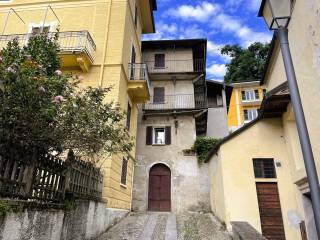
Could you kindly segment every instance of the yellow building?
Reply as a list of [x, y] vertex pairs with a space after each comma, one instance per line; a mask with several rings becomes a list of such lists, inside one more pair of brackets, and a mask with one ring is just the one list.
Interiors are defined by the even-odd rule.
[[230, 131], [234, 131], [236, 130], [245, 124], [255, 119], [258, 115], [258, 110], [260, 107], [264, 94], [264, 88], [260, 86], [260, 81], [247, 81], [249, 82], [234, 83], [230, 84], [233, 88], [228, 109], [228, 126]]
[[[56, 0], [14, 0], [0, 2], [0, 48], [5, 47], [8, 41], [16, 37], [22, 46], [32, 34], [42, 32], [55, 32], [59, 27], [59, 41], [61, 49], [62, 70], [84, 76], [83, 86], [103, 87], [112, 86], [112, 91], [107, 98], [119, 103], [123, 110], [127, 112], [127, 126], [132, 136], [136, 137], [137, 127], [137, 115], [138, 111], [137, 104], [149, 99], [148, 75], [145, 64], [141, 64], [141, 35], [155, 32], [153, 13], [156, 8], [156, 0], [76, 0], [72, 1]], [[103, 196], [103, 200], [107, 202], [108, 207], [123, 209], [131, 209], [133, 171], [135, 150], [129, 156], [114, 156], [110, 159], [105, 160], [102, 167], [105, 174]]]
[[[258, 118], [228, 136], [212, 149], [207, 159], [210, 163], [211, 185], [211, 208], [231, 229], [233, 222], [238, 221], [247, 222], [270, 239], [305, 240], [318, 239], [315, 225], [309, 186], [307, 178], [294, 114], [290, 99], [285, 70], [278, 40], [274, 35], [268, 59], [264, 76], [260, 84], [266, 86], [267, 92], [265, 98], [262, 103]], [[319, 16], [320, 2], [315, 0], [305, 1], [296, 0], [292, 9], [292, 16], [288, 26], [290, 47], [298, 85], [318, 174], [320, 176], [320, 125], [318, 120], [320, 109], [319, 104], [315, 104], [319, 97], [320, 85], [318, 80], [320, 76], [319, 52], [320, 38], [319, 27], [320, 29]], [[267, 1], [262, 1], [260, 16], [264, 14], [264, 5]], [[266, 199], [273, 205], [267, 209]]]

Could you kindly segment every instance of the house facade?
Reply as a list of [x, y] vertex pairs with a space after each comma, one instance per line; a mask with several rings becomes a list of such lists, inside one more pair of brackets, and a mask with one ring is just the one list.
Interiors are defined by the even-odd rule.
[[[49, 1], [31, 0], [0, 1], [0, 27], [1, 31], [0, 40], [0, 48], [6, 47], [7, 42], [16, 38], [22, 46], [34, 34], [44, 32], [49, 35], [59, 29], [60, 54], [62, 62], [62, 71], [83, 76], [82, 86], [105, 87], [112, 86], [112, 90], [106, 100], [118, 102], [123, 110], [127, 112], [127, 126], [132, 136], [136, 138], [138, 113], [138, 104], [148, 100], [150, 96], [147, 71], [145, 65], [135, 63], [141, 63], [141, 35], [155, 32], [153, 13], [157, 6], [155, 0], [101, 0], [79, 1], [63, 1], [53, 0]], [[129, 210], [131, 206], [133, 172], [135, 149], [128, 156], [118, 155], [101, 160], [102, 168], [105, 173], [103, 195], [103, 199], [109, 207]]]
[[[260, 84], [266, 86], [267, 92], [260, 109], [258, 118], [222, 140], [219, 144], [212, 149], [208, 159], [210, 163], [211, 193], [211, 207], [230, 229], [233, 221], [247, 221], [269, 239], [286, 239], [295, 240], [318, 239], [316, 232], [309, 188], [294, 113], [292, 108], [285, 70], [278, 40], [275, 35], [272, 42], [263, 79]], [[299, 89], [317, 170], [319, 176], [320, 162], [319, 142], [320, 138], [320, 125], [317, 119], [319, 107], [315, 102], [318, 98], [320, 87], [318, 80], [320, 76], [319, 53], [320, 36], [318, 31], [320, 3], [316, 0], [304, 1], [293, 1], [292, 16], [288, 27], [289, 33], [289, 41]], [[265, 2], [263, 1], [259, 15], [262, 16]], [[217, 196], [218, 191], [225, 194]], [[238, 199], [232, 203], [230, 199]]]
[[228, 125], [231, 132], [236, 130], [241, 127], [245, 124], [257, 118], [258, 114], [258, 110], [260, 107], [264, 94], [264, 87], [260, 86], [260, 81], [250, 81], [246, 82], [233, 83], [229, 85], [233, 87], [233, 89], [228, 110]]
[[138, 125], [137, 146], [134, 181], [133, 203], [132, 210], [137, 211], [166, 211], [181, 212], [187, 210], [198, 209], [209, 210], [209, 202], [208, 169], [206, 165], [199, 165], [196, 156], [191, 149], [197, 136], [205, 135], [207, 124], [207, 109], [205, 76], [206, 46], [206, 40], [200, 39], [193, 40], [174, 40], [146, 41], [142, 43], [143, 55], [143, 60], [148, 66], [150, 78], [151, 97], [150, 101], [144, 104], [141, 109]]

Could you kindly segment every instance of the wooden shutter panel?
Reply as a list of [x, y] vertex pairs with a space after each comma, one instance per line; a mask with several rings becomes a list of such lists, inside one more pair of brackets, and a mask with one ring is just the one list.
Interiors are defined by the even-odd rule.
[[146, 131], [146, 145], [152, 145], [152, 137], [153, 127], [151, 126], [147, 126]]
[[155, 87], [154, 90], [153, 103], [164, 103], [165, 88], [163, 87]]
[[167, 126], [166, 128], [165, 126], [165, 141], [166, 145], [170, 145], [171, 143], [171, 126]]

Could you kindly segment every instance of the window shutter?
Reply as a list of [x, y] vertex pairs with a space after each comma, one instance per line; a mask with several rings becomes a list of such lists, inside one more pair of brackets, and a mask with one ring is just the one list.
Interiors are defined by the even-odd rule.
[[146, 131], [146, 145], [152, 145], [152, 139], [153, 131], [153, 127], [151, 126], [147, 126]]
[[163, 87], [155, 87], [154, 90], [153, 103], [164, 103], [165, 97], [164, 98], [165, 92], [165, 88]]
[[259, 92], [258, 90], [253, 91], [255, 92], [255, 99], [260, 99]]
[[245, 91], [241, 91], [242, 96], [242, 100], [246, 100], [246, 92]]
[[166, 145], [170, 145], [171, 143], [171, 126], [167, 126], [166, 128], [165, 126], [165, 143]]

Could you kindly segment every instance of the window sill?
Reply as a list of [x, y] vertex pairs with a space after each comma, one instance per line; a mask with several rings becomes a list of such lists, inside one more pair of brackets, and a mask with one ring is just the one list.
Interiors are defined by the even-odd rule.
[[120, 183], [120, 186], [123, 188], [127, 189], [127, 185], [125, 184]]
[[152, 144], [152, 146], [165, 146], [167, 144]]

